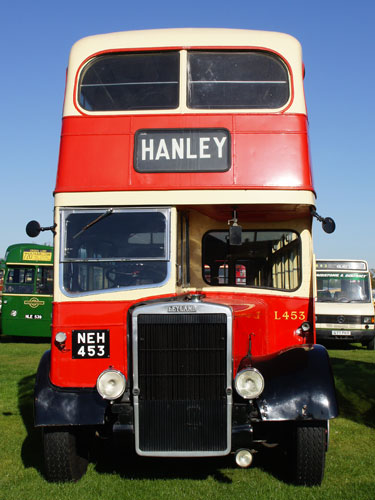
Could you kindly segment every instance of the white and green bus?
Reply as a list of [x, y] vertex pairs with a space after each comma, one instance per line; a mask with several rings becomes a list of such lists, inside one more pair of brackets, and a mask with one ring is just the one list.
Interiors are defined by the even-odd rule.
[[316, 265], [317, 290], [316, 307], [316, 331], [317, 341], [322, 342], [333, 339], [361, 343], [369, 349], [374, 350], [374, 306], [372, 299], [371, 280], [367, 262], [363, 260], [352, 260], [327, 259], [323, 260], [317, 260]]

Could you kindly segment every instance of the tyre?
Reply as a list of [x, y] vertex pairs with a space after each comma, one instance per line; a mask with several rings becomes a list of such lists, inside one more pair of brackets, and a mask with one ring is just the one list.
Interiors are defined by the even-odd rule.
[[46, 479], [51, 482], [58, 482], [77, 481], [84, 475], [87, 469], [88, 461], [88, 446], [85, 434], [81, 429], [80, 431], [63, 429], [45, 428], [43, 432], [43, 442]]
[[367, 349], [370, 350], [375, 350], [375, 338], [371, 338], [373, 339], [371, 340], [367, 343]]
[[298, 485], [313, 486], [320, 485], [323, 479], [324, 473], [327, 436], [327, 427], [325, 422], [315, 423], [306, 423], [296, 425], [294, 429], [292, 452], [292, 466], [293, 482]]

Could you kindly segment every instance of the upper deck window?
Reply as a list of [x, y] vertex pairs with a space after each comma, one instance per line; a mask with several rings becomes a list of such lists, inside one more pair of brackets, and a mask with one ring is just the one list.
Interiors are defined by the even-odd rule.
[[199, 51], [188, 53], [188, 107], [207, 109], [276, 109], [285, 105], [289, 99], [289, 84], [287, 68], [280, 58], [270, 53], [257, 51], [248, 51], [204, 52]]
[[[180, 106], [192, 109], [247, 109], [251, 110], [264, 109], [279, 109], [288, 103], [290, 96], [290, 85], [288, 68], [281, 58], [271, 52], [251, 50], [235, 50], [215, 51], [193, 50], [193, 51], [127, 52], [105, 54], [95, 57], [84, 66], [79, 80], [78, 91], [78, 101], [80, 106], [87, 111], [99, 112], [118, 111], [169, 110], [176, 109]], [[185, 91], [180, 88], [187, 86], [186, 102], [180, 101], [180, 95], [185, 95]], [[180, 76], [180, 63], [183, 69]]]
[[175, 52], [162, 52], [160, 53], [132, 53], [110, 54], [97, 57], [87, 64], [82, 73], [79, 84], [78, 95], [79, 104], [88, 111], [110, 111], [166, 109], [178, 108], [179, 92], [178, 86], [179, 74], [179, 54]]

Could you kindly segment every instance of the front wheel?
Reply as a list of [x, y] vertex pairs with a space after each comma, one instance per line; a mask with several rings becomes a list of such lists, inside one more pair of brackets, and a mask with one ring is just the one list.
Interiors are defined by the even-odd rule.
[[86, 437], [84, 431], [78, 431], [65, 429], [45, 428], [43, 431], [43, 442], [46, 480], [53, 482], [58, 482], [77, 481], [84, 475], [87, 469], [88, 461], [88, 446]]
[[367, 344], [367, 349], [370, 350], [375, 350], [375, 337], [371, 339]]
[[325, 464], [325, 458], [327, 443], [327, 426], [325, 422], [304, 422], [296, 425], [293, 432], [292, 451], [292, 471], [295, 484], [310, 486], [320, 485], [323, 479]]

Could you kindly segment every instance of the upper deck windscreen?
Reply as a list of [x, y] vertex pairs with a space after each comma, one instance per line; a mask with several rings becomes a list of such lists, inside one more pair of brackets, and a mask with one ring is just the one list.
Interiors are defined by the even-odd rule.
[[188, 107], [195, 108], [223, 109], [227, 108], [236, 109], [242, 108], [255, 109], [273, 109], [280, 108], [288, 102], [289, 96], [289, 85], [287, 68], [280, 58], [272, 54], [265, 52], [248, 51], [244, 52], [193, 52], [188, 54]]
[[[187, 57], [186, 76], [180, 79], [180, 61], [182, 52], [173, 51], [140, 53], [115, 53], [98, 56], [93, 59], [84, 67], [79, 81], [78, 100], [81, 107], [88, 111], [117, 111], [175, 109], [180, 105], [193, 109], [278, 109], [287, 104], [290, 96], [290, 88], [288, 70], [282, 59], [268, 51], [189, 51]], [[185, 95], [180, 89], [182, 85], [187, 85], [187, 103], [180, 102], [180, 95]]]
[[79, 101], [81, 106], [88, 111], [109, 111], [151, 109], [172, 109], [178, 107], [178, 96], [179, 60], [177, 52], [166, 52], [164, 53], [127, 53], [104, 55], [95, 58], [86, 65], [81, 77], [79, 87]]

